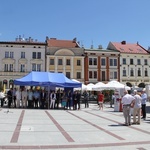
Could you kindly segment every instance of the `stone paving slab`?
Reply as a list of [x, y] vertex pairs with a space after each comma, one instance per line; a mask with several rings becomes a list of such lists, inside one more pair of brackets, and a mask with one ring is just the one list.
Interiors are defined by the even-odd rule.
[[[13, 109], [1, 108], [0, 111], [0, 149], [32, 149], [30, 150], [39, 149], [45, 149], [76, 150], [97, 150], [101, 149], [106, 150], [120, 149], [122, 150], [126, 149], [139, 150], [146, 150], [150, 149], [150, 114], [148, 111], [146, 120], [141, 120], [141, 125], [123, 126], [124, 120], [122, 112], [114, 112], [114, 109], [109, 107], [109, 105], [105, 106], [103, 111], [98, 109], [98, 106], [95, 104], [90, 104], [90, 108], [84, 108], [84, 105], [81, 106], [81, 110], [73, 111], [75, 110], [52, 110], [30, 109]], [[146, 106], [150, 106], [149, 102]]]

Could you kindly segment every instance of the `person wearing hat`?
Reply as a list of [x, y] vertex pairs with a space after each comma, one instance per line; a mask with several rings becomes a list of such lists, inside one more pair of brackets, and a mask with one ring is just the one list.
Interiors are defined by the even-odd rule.
[[135, 99], [132, 95], [128, 94], [128, 91], [125, 91], [124, 94], [125, 94], [122, 98], [123, 109], [123, 113], [125, 120], [125, 125], [127, 126], [131, 125], [131, 106], [134, 102]]

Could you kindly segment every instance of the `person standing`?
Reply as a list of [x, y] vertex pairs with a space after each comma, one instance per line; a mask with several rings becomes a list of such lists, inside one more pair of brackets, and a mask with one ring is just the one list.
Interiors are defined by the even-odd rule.
[[56, 97], [56, 95], [54, 91], [52, 91], [50, 95], [50, 101], [51, 99], [50, 108], [54, 109]]
[[21, 94], [21, 89], [17, 89], [16, 92], [16, 107], [19, 108], [20, 106]]
[[[133, 113], [133, 124], [140, 124], [141, 116], [141, 103], [142, 99], [140, 95], [138, 94], [136, 90], [134, 91], [134, 95], [135, 101], [134, 99]], [[138, 117], [138, 121], [136, 121], [136, 114]]]
[[143, 92], [142, 90], [141, 94], [142, 102], [142, 115], [144, 116], [141, 118], [145, 120], [146, 118], [146, 105], [147, 99], [147, 95], [144, 90]]
[[89, 93], [85, 90], [83, 94], [84, 96], [85, 108], [88, 108], [89, 106], [89, 101], [88, 103], [89, 99]]
[[27, 92], [25, 86], [22, 92], [22, 107], [25, 108], [27, 107]]
[[13, 98], [14, 108], [16, 108], [16, 88], [14, 88], [13, 91]]
[[2, 89], [0, 93], [1, 106], [2, 107], [3, 107], [5, 96], [4, 92], [3, 91]]
[[103, 111], [103, 108], [104, 96], [102, 92], [100, 91], [99, 90], [98, 97], [99, 109], [101, 110], [102, 109]]
[[40, 105], [41, 109], [44, 109], [45, 104], [46, 100], [46, 92], [44, 90], [43, 88], [40, 94]]
[[73, 110], [77, 110], [77, 91], [74, 91], [73, 96]]
[[31, 88], [28, 93], [28, 108], [33, 108], [33, 93]]
[[77, 93], [77, 105], [79, 111], [80, 109], [80, 101], [81, 95], [81, 91], [78, 90]]
[[128, 91], [125, 91], [124, 94], [125, 94], [122, 98], [123, 109], [123, 113], [125, 120], [125, 125], [127, 126], [131, 125], [131, 106], [134, 102], [135, 99], [132, 95], [128, 94]]
[[8, 108], [10, 108], [12, 104], [12, 89], [11, 87], [7, 93], [8, 101]]

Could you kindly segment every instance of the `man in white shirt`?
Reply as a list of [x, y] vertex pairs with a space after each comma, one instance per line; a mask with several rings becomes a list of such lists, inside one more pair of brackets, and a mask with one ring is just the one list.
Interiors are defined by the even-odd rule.
[[135, 99], [132, 95], [128, 94], [128, 91], [123, 92], [125, 93], [125, 94], [122, 99], [123, 108], [123, 112], [125, 120], [125, 125], [127, 126], [131, 125], [131, 106], [134, 102]]
[[[133, 115], [133, 124], [140, 124], [141, 114], [141, 104], [142, 98], [141, 97], [135, 89], [134, 94], [135, 101], [134, 99]], [[138, 120], [136, 122], [136, 114], [138, 116]]]

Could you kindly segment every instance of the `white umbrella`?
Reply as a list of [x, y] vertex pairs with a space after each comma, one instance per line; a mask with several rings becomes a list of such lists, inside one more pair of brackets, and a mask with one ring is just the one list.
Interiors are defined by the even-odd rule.
[[94, 85], [93, 83], [90, 83], [86, 85], [86, 90], [88, 91], [92, 91], [92, 89]]
[[104, 88], [102, 87], [105, 87], [105, 83], [101, 82], [99, 82], [95, 84], [92, 88], [93, 91], [100, 91]]
[[111, 81], [109, 82], [103, 86], [103, 89], [121, 89], [130, 90], [131, 88], [130, 87], [123, 84], [117, 81]]

